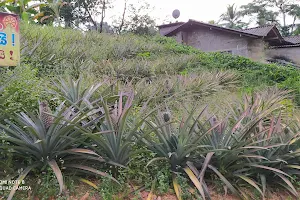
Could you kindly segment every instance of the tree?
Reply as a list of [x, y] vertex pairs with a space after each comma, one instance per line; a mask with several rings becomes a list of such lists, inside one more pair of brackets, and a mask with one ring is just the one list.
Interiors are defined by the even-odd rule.
[[[91, 27], [93, 26], [95, 28], [90, 28], [102, 32], [104, 29], [104, 22], [106, 14], [107, 9], [112, 8], [112, 0], [67, 0], [70, 6], [68, 9], [65, 8], [62, 13], [63, 14], [62, 16], [67, 24], [72, 24], [77, 26], [82, 25], [86, 27]], [[95, 19], [100, 18], [100, 23]]]
[[226, 22], [220, 25], [227, 27], [228, 28], [235, 28], [240, 29], [245, 28], [249, 25], [246, 23], [242, 22], [241, 18], [242, 16], [240, 11], [238, 11], [236, 6], [234, 5], [236, 4], [231, 4], [233, 5], [228, 5], [227, 8], [226, 12], [221, 15], [220, 18], [220, 22]]
[[60, 16], [64, 22], [65, 27], [72, 27], [73, 24], [74, 26], [74, 21], [76, 20], [74, 15], [73, 12], [74, 8], [72, 4], [70, 3], [68, 3], [66, 4], [60, 8]]
[[300, 24], [298, 24], [296, 30], [291, 34], [296, 35], [300, 35]]
[[152, 35], [156, 33], [155, 22], [155, 20], [147, 13], [151, 13], [153, 9], [147, 2], [141, 1], [137, 4], [141, 6], [137, 7], [136, 5], [130, 4], [129, 7], [129, 15], [127, 20], [125, 21], [124, 26], [124, 30], [137, 34], [146, 35]]
[[106, 14], [106, 12], [108, 8], [112, 8], [112, 1], [110, 0], [101, 0], [101, 5], [100, 3], [101, 11], [101, 18], [99, 32], [102, 33], [103, 31], [103, 25]]
[[268, 2], [268, 3], [271, 7], [275, 7], [279, 9], [279, 11], [282, 15], [283, 19], [283, 26], [285, 27], [287, 26], [286, 22], [286, 18], [291, 9], [291, 5], [292, 6], [294, 1], [292, 0], [264, 0], [264, 2]]
[[76, 13], [77, 18], [80, 22], [79, 23], [87, 24], [88, 25], [93, 24], [94, 28], [95, 26], [97, 31], [97, 23], [95, 19], [93, 19], [100, 15], [99, 14], [98, 10], [99, 10], [101, 3], [101, 1], [99, 0], [78, 0], [77, 4], [77, 8], [74, 10], [78, 11]]
[[296, 24], [295, 24], [297, 19], [300, 19], [300, 6], [295, 4], [293, 5], [291, 5], [290, 10], [288, 14], [291, 16], [293, 16], [293, 24], [291, 26], [291, 31], [293, 34], [294, 29]]
[[20, 18], [24, 21], [32, 21], [35, 15], [37, 15], [39, 12], [34, 8], [37, 8], [41, 6], [41, 5], [45, 5], [45, 3], [36, 3], [35, 1], [29, 0], [26, 1], [22, 0], [14, 0], [16, 1], [8, 0], [4, 0], [0, 2], [0, 6], [2, 9], [2, 10], [11, 12], [20, 16]]
[[114, 16], [116, 18], [113, 21], [113, 26], [112, 24], [114, 32], [119, 34], [123, 31], [126, 21], [126, 16], [128, 8], [128, 4], [127, 6], [128, 0], [124, 0], [124, 6], [122, 15], [118, 17]]
[[65, 7], [70, 7], [68, 3], [60, 0], [58, 1], [48, 0], [48, 3], [40, 6], [40, 13], [33, 18], [36, 19], [42, 24], [52, 24], [53, 22], [57, 25], [60, 26], [62, 21], [61, 14]]
[[[256, 15], [257, 19], [257, 23], [260, 25], [266, 25], [264, 24], [274, 23], [274, 22], [280, 25], [280, 30], [283, 36], [285, 36], [290, 35], [293, 31], [295, 27], [295, 23], [297, 18], [298, 18], [299, 12], [299, 5], [295, 4], [295, 0], [254, 0], [253, 2], [246, 5], [242, 6], [243, 10], [242, 12], [243, 14], [251, 16]], [[289, 25], [288, 23], [287, 25], [287, 16], [292, 16], [294, 19], [293, 24]], [[283, 23], [281, 25], [278, 19], [279, 15], [283, 16], [282, 17], [282, 21]]]
[[208, 23], [214, 25], [218, 25], [218, 22], [214, 20], [210, 20], [209, 22], [208, 20]]
[[122, 30], [124, 25], [126, 12], [127, 8], [127, 4], [128, 0], [124, 0], [124, 8], [122, 16], [120, 25], [118, 29], [118, 31], [120, 34]]
[[262, 26], [264, 25], [276, 23], [279, 24], [277, 18], [279, 14], [280, 13], [270, 10], [266, 9], [266, 4], [263, 4], [261, 5], [256, 2], [253, 2], [246, 5], [241, 6], [241, 15], [246, 15], [251, 17], [253, 19], [250, 21], [254, 20], [258, 26]]

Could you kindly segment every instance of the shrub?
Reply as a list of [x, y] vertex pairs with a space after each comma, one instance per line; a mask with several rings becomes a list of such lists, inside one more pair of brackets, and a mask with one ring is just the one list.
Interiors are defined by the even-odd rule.
[[[60, 188], [59, 190], [61, 194], [64, 189], [64, 179], [62, 169], [66, 168], [66, 172], [71, 168], [73, 174], [76, 170], [88, 172], [103, 176], [110, 177], [110, 176], [91, 167], [85, 165], [88, 160], [91, 159], [103, 162], [105, 161], [96, 153], [88, 149], [84, 149], [80, 147], [81, 143], [80, 141], [84, 141], [83, 133], [89, 132], [82, 128], [81, 124], [85, 117], [83, 113], [79, 112], [75, 115], [73, 112], [74, 107], [63, 107], [63, 104], [56, 110], [55, 117], [52, 116], [51, 111], [43, 101], [40, 106], [40, 112], [38, 117], [31, 113], [26, 114], [22, 112], [14, 116], [12, 116], [10, 120], [7, 119], [5, 124], [0, 124], [0, 128], [5, 132], [0, 135], [1, 140], [6, 142], [6, 146], [1, 146], [1, 149], [8, 148], [13, 152], [15, 166], [19, 161], [26, 167], [20, 174], [17, 180], [22, 181], [32, 170], [36, 169], [40, 173], [44, 167], [49, 166], [55, 175]], [[12, 189], [8, 198], [8, 199], [12, 199], [16, 189]], [[16, 182], [15, 188], [21, 183]]]
[[[205, 132], [198, 133], [199, 130], [197, 126], [197, 123], [200, 117], [205, 113], [205, 108], [199, 115], [198, 117], [194, 118], [194, 112], [190, 113], [186, 120], [182, 120], [177, 127], [172, 125], [170, 122], [172, 122], [169, 113], [162, 113], [158, 112], [158, 115], [154, 117], [154, 120], [150, 120], [146, 122], [150, 129], [149, 133], [146, 132], [139, 137], [143, 137], [142, 142], [153, 152], [157, 154], [147, 165], [160, 160], [164, 160], [168, 162], [170, 166], [170, 172], [172, 172], [172, 177], [174, 189], [178, 198], [181, 199], [180, 189], [179, 189], [177, 173], [183, 169], [187, 164], [188, 160], [193, 160], [195, 152], [204, 147], [198, 144], [202, 138], [202, 135], [205, 135]], [[151, 133], [155, 135], [151, 137]]]
[[12, 70], [6, 69], [2, 74], [1, 82], [3, 84], [7, 82], [6, 86], [1, 94], [6, 97], [2, 104], [5, 108], [4, 112], [9, 113], [19, 112], [25, 110], [37, 110], [37, 106], [36, 102], [44, 96], [43, 91], [43, 81], [36, 76], [38, 70], [26, 65], [23, 66], [19, 66]]
[[239, 56], [233, 56], [228, 54], [216, 53], [203, 53], [199, 55], [199, 60], [202, 66], [210, 68], [229, 69], [236, 70], [240, 72], [242, 77], [244, 86], [254, 88], [261, 85], [276, 86], [282, 89], [288, 89], [294, 91], [296, 104], [299, 104], [300, 102], [299, 96], [300, 88], [299, 80], [300, 74], [299, 70], [293, 67], [287, 66], [281, 66], [274, 64], [267, 64], [255, 62], [247, 58]]
[[[238, 85], [241, 91], [252, 92], [259, 88], [271, 86], [292, 90], [297, 103], [300, 103], [299, 71], [292, 67], [273, 64], [258, 63], [242, 57], [218, 53], [203, 53], [193, 48], [179, 44], [174, 39], [163, 37], [146, 37], [127, 34], [116, 36], [57, 28], [53, 32], [53, 27], [40, 27], [22, 23], [22, 62], [28, 65], [14, 69], [17, 78], [8, 83], [1, 96], [8, 113], [18, 112], [24, 109], [32, 111], [8, 117], [2, 125], [1, 158], [8, 159], [4, 164], [9, 167], [19, 162], [27, 167], [20, 175], [20, 180], [35, 166], [38, 172], [47, 165], [58, 181], [58, 185], [62, 188], [61, 174], [67, 175], [71, 166], [79, 174], [83, 170], [109, 176], [93, 168], [100, 166], [94, 161], [101, 161], [101, 167], [108, 165], [113, 174], [118, 175], [120, 180], [125, 176], [134, 178], [137, 183], [143, 184], [137, 176], [145, 177], [148, 185], [157, 178], [160, 192], [166, 192], [171, 181], [178, 198], [184, 197], [178, 184], [182, 183], [182, 191], [188, 187], [185, 178], [180, 176], [185, 172], [198, 189], [203, 199], [210, 196], [205, 182], [220, 180], [221, 184], [238, 196], [246, 198], [243, 187], [252, 187], [263, 197], [274, 187], [283, 187], [297, 197], [297, 193], [292, 183], [292, 176], [299, 173], [299, 162], [298, 149], [299, 145], [298, 126], [287, 123], [293, 106], [284, 91], [279, 97], [275, 91], [268, 91], [256, 97], [248, 97], [244, 99], [245, 104], [225, 105], [209, 105], [223, 108], [218, 110], [231, 113], [221, 121], [213, 115], [206, 118], [206, 111], [195, 117], [196, 106], [187, 118], [178, 120], [184, 110], [182, 106], [184, 101], [189, 101], [194, 106], [196, 102], [203, 102], [205, 97], [215, 94], [222, 98], [219, 92], [225, 89], [235, 93]], [[61, 102], [65, 101], [64, 112], [59, 109], [55, 117], [55, 122], [46, 127], [42, 116], [37, 116], [32, 112], [39, 107], [35, 104], [38, 99], [49, 99], [49, 94], [44, 94], [41, 87], [47, 80], [47, 76], [65, 75], [70, 74], [73, 78], [86, 77], [79, 80], [65, 80], [61, 79], [51, 82], [51, 94]], [[111, 193], [116, 192], [109, 181], [103, 180], [107, 187], [100, 191], [104, 197], [111, 198]], [[159, 109], [163, 105], [166, 110], [155, 116], [149, 115], [156, 104]], [[138, 156], [140, 141], [152, 152], [143, 152], [145, 157]], [[3, 70], [2, 83], [13, 74], [12, 70]], [[107, 82], [95, 85], [89, 85], [96, 80], [102, 79], [108, 76]], [[140, 158], [147, 167], [135, 161]], [[169, 107], [174, 108], [170, 119]], [[77, 162], [94, 167], [79, 166]], [[131, 88], [135, 88], [135, 100]], [[136, 109], [140, 111], [141, 115], [135, 113]], [[86, 82], [88, 86], [84, 85], [81, 81]], [[116, 168], [126, 166], [130, 168]]]
[[[204, 136], [199, 145], [206, 146], [203, 151], [210, 152], [204, 157], [198, 156], [194, 163], [188, 163], [189, 167], [185, 168], [185, 170], [199, 191], [202, 197], [209, 196], [204, 177], [214, 177], [215, 180], [220, 179], [225, 188], [229, 189], [232, 193], [243, 198], [248, 198], [248, 195], [253, 198], [252, 194], [248, 194], [242, 189], [248, 186], [254, 188], [264, 198], [266, 195], [267, 190], [272, 190], [273, 187], [282, 187], [286, 189], [295, 196], [299, 196], [290, 180], [292, 173], [298, 173], [292, 170], [300, 167], [296, 164], [299, 157], [297, 153], [293, 153], [296, 145], [291, 145], [295, 142], [298, 142], [298, 134], [291, 132], [288, 134], [283, 132], [282, 126], [286, 126], [280, 113], [277, 117], [275, 113], [282, 110], [281, 102], [288, 97], [286, 92], [281, 92], [273, 93], [268, 90], [267, 96], [258, 94], [255, 98], [246, 98], [243, 104], [233, 106], [231, 114], [226, 119], [219, 121], [215, 117], [207, 119], [209, 133]], [[205, 127], [205, 124], [199, 124], [198, 127]]]

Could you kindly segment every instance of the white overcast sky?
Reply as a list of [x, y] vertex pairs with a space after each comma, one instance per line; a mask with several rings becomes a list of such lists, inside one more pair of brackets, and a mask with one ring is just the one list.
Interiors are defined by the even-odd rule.
[[[158, 19], [157, 22], [162, 23], [164, 19], [165, 19], [167, 15], [171, 15], [174, 9], [180, 9], [181, 15], [178, 21], [186, 21], [189, 19], [193, 19], [205, 22], [212, 20], [218, 20], [220, 15], [226, 11], [227, 5], [235, 3], [238, 6], [244, 5], [253, 1], [251, 0], [146, 0], [151, 6], [155, 6], [154, 11], [150, 15]], [[108, 16], [107, 21], [111, 21], [108, 19], [113, 15], [118, 15], [115, 13], [122, 13], [123, 8], [124, 4], [124, 0], [115, 0], [114, 4], [115, 6]], [[137, 4], [138, 0], [129, 0], [128, 4]], [[291, 24], [292, 19], [287, 19]], [[109, 14], [109, 12], [106, 13]]]

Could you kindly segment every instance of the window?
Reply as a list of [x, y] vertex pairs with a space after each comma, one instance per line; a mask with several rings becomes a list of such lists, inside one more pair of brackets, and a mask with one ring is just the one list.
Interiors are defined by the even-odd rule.
[[229, 50], [225, 51], [220, 51], [220, 53], [229, 54], [233, 54], [232, 50]]

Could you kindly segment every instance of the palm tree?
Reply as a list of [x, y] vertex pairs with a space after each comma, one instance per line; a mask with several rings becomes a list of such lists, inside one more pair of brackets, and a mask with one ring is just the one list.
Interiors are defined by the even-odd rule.
[[243, 22], [242, 22], [241, 18], [242, 16], [240, 11], [238, 11], [236, 6], [234, 5], [236, 4], [232, 4], [227, 6], [227, 11], [220, 16], [220, 20], [222, 23], [222, 21], [226, 23], [220, 24], [223, 26], [229, 28], [234, 28], [241, 29], [247, 27], [248, 24]]
[[261, 4], [256, 2], [253, 2], [246, 5], [241, 6], [241, 9], [243, 10], [240, 11], [241, 15], [245, 16], [250, 16], [252, 21], [253, 20], [255, 21], [257, 25], [262, 26], [267, 24], [271, 24], [275, 23], [279, 24], [277, 18], [279, 14], [278, 12], [275, 12], [266, 8], [266, 4], [265, 3]]
[[293, 24], [291, 26], [291, 33], [295, 32], [294, 31], [294, 27], [295, 29], [296, 24], [295, 24], [297, 19], [300, 19], [300, 6], [295, 4], [293, 5], [291, 5], [290, 10], [288, 14], [293, 17]]
[[275, 24], [273, 23], [279, 24], [279, 20], [278, 22], [277, 18], [279, 14], [278, 12], [269, 11], [265, 9], [264, 9], [259, 13], [258, 14], [257, 23], [260, 27], [261, 26], [268, 24]]

